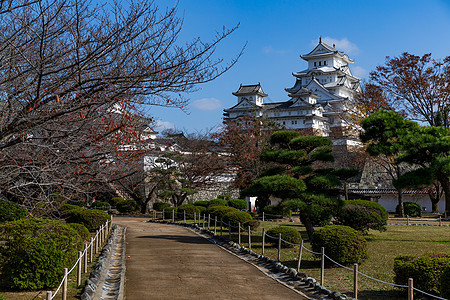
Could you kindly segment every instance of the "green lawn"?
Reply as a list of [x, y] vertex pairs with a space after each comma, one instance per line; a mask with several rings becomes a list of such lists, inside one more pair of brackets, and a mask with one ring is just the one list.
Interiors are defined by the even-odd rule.
[[[450, 227], [445, 227], [388, 226], [387, 232], [370, 231], [367, 237], [370, 258], [359, 266], [359, 271], [365, 274], [380, 280], [393, 283], [394, 279], [393, 266], [394, 257], [401, 254], [419, 255], [431, 252], [450, 252]], [[359, 275], [359, 299], [395, 299], [404, 298], [400, 289], [368, 279]], [[324, 285], [330, 289], [353, 296], [353, 272], [339, 267], [332, 267], [325, 270]], [[307, 251], [303, 251], [303, 257], [301, 265], [301, 271], [318, 280], [320, 276], [320, 261]], [[262, 222], [257, 230], [258, 234], [252, 235], [252, 250], [258, 253], [262, 253], [262, 227], [267, 229], [281, 224], [277, 222]], [[299, 247], [283, 249], [281, 259], [285, 265], [296, 268]], [[306, 248], [311, 249], [304, 227], [298, 223], [283, 223], [282, 225], [295, 227], [301, 233]], [[268, 243], [266, 238], [265, 255], [277, 259], [277, 247]], [[248, 247], [248, 239], [247, 232], [242, 232], [241, 240], [243, 245]], [[233, 240], [237, 242], [237, 234], [233, 234]], [[228, 237], [228, 228], [223, 234]]]

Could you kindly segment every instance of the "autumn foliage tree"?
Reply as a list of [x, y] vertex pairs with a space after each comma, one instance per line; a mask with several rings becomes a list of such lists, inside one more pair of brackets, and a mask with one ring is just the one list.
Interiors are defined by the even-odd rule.
[[184, 44], [177, 42], [182, 26], [182, 19], [177, 17], [176, 7], [161, 11], [153, 2], [144, 0], [130, 3], [123, 7], [118, 1], [96, 6], [83, 0], [29, 1], [10, 1], [0, 2], [0, 90], [0, 196], [20, 202], [31, 211], [48, 206], [48, 211], [57, 207], [56, 199], [67, 199], [77, 195], [86, 195], [92, 192], [92, 183], [108, 182], [112, 176], [123, 176], [117, 167], [108, 169], [117, 161], [133, 160], [146, 149], [143, 127], [143, 119], [140, 112], [142, 105], [172, 106], [183, 109], [188, 102], [186, 94], [195, 89], [197, 85], [214, 79], [234, 64], [235, 60], [224, 66], [222, 59], [214, 59], [216, 46], [235, 29], [220, 31], [210, 43], [197, 39]]

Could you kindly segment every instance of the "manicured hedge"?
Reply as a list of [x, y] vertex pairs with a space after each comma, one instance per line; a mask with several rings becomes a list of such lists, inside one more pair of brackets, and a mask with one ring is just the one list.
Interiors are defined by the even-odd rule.
[[[172, 217], [172, 213], [176, 219], [177, 217], [177, 207], [173, 207], [169, 206], [170, 207], [165, 207], [164, 210], [164, 218], [167, 219], [171, 219]], [[173, 213], [171, 212], [174, 211]]]
[[211, 206], [208, 208], [206, 213], [211, 214], [212, 217], [217, 216], [218, 220], [221, 220], [219, 219], [224, 217], [223, 216], [229, 212], [238, 211], [237, 209], [231, 207], [219, 205], [214, 205], [216, 206]]
[[395, 283], [406, 285], [408, 281], [408, 278], [413, 278], [415, 287], [426, 292], [438, 295], [440, 294], [441, 284], [441, 277], [444, 273], [445, 268], [450, 267], [450, 254], [442, 253], [437, 253], [433, 254], [432, 253], [417, 257], [410, 255], [403, 255], [397, 256], [394, 260], [394, 271], [395, 275], [394, 279]]
[[[412, 217], [421, 217], [422, 213], [422, 209], [421, 209], [420, 205], [414, 202], [403, 202], [403, 206], [405, 215]], [[398, 204], [396, 207], [396, 214], [399, 215], [400, 215], [400, 209]]]
[[198, 206], [204, 207], [206, 208], [210, 205], [209, 202], [210, 201], [204, 200], [201, 200], [194, 202], [193, 205]]
[[447, 266], [444, 270], [441, 276], [441, 280], [440, 281], [441, 285], [440, 290], [440, 296], [444, 298], [450, 299], [450, 266]]
[[248, 209], [248, 203], [243, 199], [230, 199], [228, 202], [228, 206], [233, 207], [240, 210], [244, 210]]
[[108, 210], [112, 207], [111, 206], [110, 204], [106, 202], [96, 201], [97, 202], [93, 202], [91, 205], [92, 208], [103, 210]]
[[166, 208], [171, 207], [170, 204], [169, 204], [165, 202], [157, 202], [153, 204], [153, 209], [157, 211], [161, 211]]
[[127, 213], [135, 211], [137, 208], [137, 204], [135, 200], [123, 200], [125, 201], [118, 202], [116, 206], [117, 210], [121, 213]]
[[124, 201], [124, 199], [120, 197], [114, 197], [110, 199], [109, 202], [112, 207], [116, 207], [118, 203]]
[[82, 249], [83, 242], [79, 234], [70, 226], [60, 221], [56, 221], [47, 219], [21, 219], [19, 220], [5, 223], [0, 226], [0, 239], [4, 245], [0, 249], [0, 257], [3, 262], [1, 266], [2, 280], [6, 287], [13, 289], [24, 290], [30, 290], [54, 288], [59, 284], [63, 276], [63, 269], [72, 265], [77, 259], [78, 251]]
[[240, 224], [241, 228], [248, 228], [249, 225], [252, 231], [253, 230], [257, 228], [259, 224], [259, 222], [255, 220], [254, 221], [252, 217], [249, 213], [241, 211], [235, 210], [234, 211], [230, 211], [226, 213], [223, 217], [223, 221], [227, 224], [229, 221], [232, 226], [236, 227]]
[[[328, 225], [318, 230], [313, 234], [311, 243], [314, 252], [321, 252], [321, 247], [325, 247], [325, 254], [338, 263], [345, 264], [362, 263], [368, 256], [367, 244], [362, 235], [362, 233], [350, 227], [341, 225]], [[330, 261], [326, 260], [327, 264], [330, 265]]]
[[182, 204], [184, 205], [180, 205], [177, 210], [179, 219], [180, 218], [183, 218], [184, 214], [185, 211], [186, 215], [186, 218], [193, 218], [194, 216], [194, 211], [198, 218], [198, 215], [200, 211], [199, 207], [192, 204]]
[[69, 226], [76, 230], [76, 231], [84, 241], [88, 241], [89, 240], [91, 236], [89, 231], [83, 224], [75, 223], [68, 223]]
[[227, 200], [220, 198], [216, 199], [213, 199], [208, 201], [209, 206], [216, 204], [226, 206], [228, 204]]
[[[279, 226], [270, 229], [267, 232], [268, 235], [275, 238], [276, 239], [270, 239], [269, 237], [269, 241], [273, 242], [274, 244], [278, 245], [278, 236], [280, 232], [281, 234], [282, 239], [290, 243], [295, 244], [300, 244], [300, 240], [299, 233], [295, 228], [287, 226]], [[293, 245], [291, 245], [282, 241], [282, 247], [293, 247]]]
[[18, 204], [1, 199], [0, 200], [0, 222], [11, 221], [17, 220], [22, 218], [26, 216], [27, 214], [27, 210], [22, 207]]
[[341, 225], [349, 226], [364, 233], [368, 233], [368, 229], [372, 229], [382, 231], [386, 230], [388, 215], [387, 211], [378, 203], [365, 200], [348, 200], [343, 202], [345, 203], [344, 207], [340, 208], [335, 215], [335, 220], [336, 224]]
[[105, 223], [110, 220], [110, 216], [103, 211], [94, 209], [80, 209], [76, 210], [71, 210], [65, 214], [66, 222], [69, 223], [78, 223], [82, 224], [91, 232], [96, 230]]

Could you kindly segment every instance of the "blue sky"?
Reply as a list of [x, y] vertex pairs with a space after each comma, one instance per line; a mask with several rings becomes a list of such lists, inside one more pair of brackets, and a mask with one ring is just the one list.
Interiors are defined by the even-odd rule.
[[[327, 0], [266, 1], [222, 0], [179, 0], [179, 16], [184, 16], [182, 39], [200, 38], [210, 41], [217, 31], [221, 31], [223, 27], [232, 27], [240, 23], [239, 29], [219, 45], [216, 55], [229, 61], [239, 52], [243, 45], [247, 43], [244, 53], [236, 65], [224, 75], [212, 82], [199, 86], [201, 90], [187, 95], [192, 101], [188, 107], [189, 115], [177, 109], [151, 107], [149, 111], [156, 121], [157, 129], [174, 128], [191, 132], [204, 132], [218, 127], [222, 122], [223, 109], [235, 105], [237, 100], [231, 93], [237, 90], [240, 84], [254, 84], [260, 82], [265, 93], [269, 95], [264, 101], [269, 102], [287, 101], [288, 97], [284, 89], [294, 84], [292, 73], [306, 68], [306, 63], [298, 55], [309, 53], [317, 43], [320, 35], [329, 44], [335, 43], [338, 50], [345, 51], [356, 62], [350, 66], [354, 75], [366, 80], [368, 75], [375, 67], [384, 63], [386, 56], [397, 56], [406, 51], [419, 56], [430, 52], [436, 60], [450, 55], [450, 0], [428, 0], [424, 1], [408, 0], [347, 1]], [[173, 3], [160, 1], [160, 8]]]

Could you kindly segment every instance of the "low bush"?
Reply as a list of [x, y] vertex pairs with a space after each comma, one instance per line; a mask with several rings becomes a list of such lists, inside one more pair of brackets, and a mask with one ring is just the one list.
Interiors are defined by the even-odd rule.
[[82, 249], [83, 242], [79, 234], [70, 226], [60, 221], [37, 219], [21, 219], [16, 221], [10, 222], [0, 225], [0, 240], [3, 245], [0, 249], [0, 255], [3, 262], [1, 266], [2, 281], [8, 288], [20, 290], [31, 290], [53, 288], [59, 284], [63, 276], [64, 268], [72, 265], [77, 259], [78, 251]]
[[230, 199], [228, 202], [228, 206], [233, 207], [240, 210], [247, 210], [248, 208], [248, 203], [243, 199]]
[[344, 207], [340, 208], [335, 215], [335, 220], [336, 224], [348, 226], [367, 234], [369, 229], [384, 231], [386, 230], [388, 215], [387, 211], [378, 203], [365, 200], [348, 200], [343, 202], [345, 203]]
[[69, 226], [76, 230], [76, 231], [84, 241], [88, 241], [89, 240], [91, 236], [89, 231], [83, 224], [75, 223], [67, 223]]
[[108, 210], [112, 207], [111, 206], [110, 204], [106, 202], [96, 201], [97, 202], [93, 202], [91, 205], [92, 208], [103, 210]]
[[87, 203], [86, 202], [81, 200], [76, 200], [78, 201], [70, 201], [70, 203], [68, 204], [75, 205], [81, 207], [86, 207], [87, 205]]
[[434, 254], [426, 254], [420, 257], [416, 257], [409, 255], [403, 255], [397, 256], [394, 260], [394, 271], [395, 275], [394, 279], [395, 283], [405, 285], [407, 284], [409, 278], [413, 278], [414, 282], [414, 287], [432, 294], [439, 295], [441, 286], [441, 277], [447, 267], [450, 267], [450, 254], [440, 253]]
[[63, 215], [64, 215], [70, 211], [73, 210], [81, 210], [82, 208], [76, 205], [69, 204], [65, 204], [61, 206], [60, 211]]
[[113, 207], [116, 207], [118, 203], [122, 202], [123, 200], [124, 202], [124, 199], [120, 197], [114, 197], [109, 200], [109, 204]]
[[[169, 206], [170, 207], [165, 207], [164, 210], [164, 218], [167, 219], [172, 219], [172, 213], [176, 219], [177, 217], [177, 207], [173, 207]], [[173, 214], [172, 212], [173, 210]]]
[[103, 211], [94, 209], [88, 210], [90, 209], [80, 209], [78, 210], [72, 210], [67, 213], [65, 217], [67, 223], [77, 223], [82, 224], [91, 232], [97, 230], [100, 226], [104, 224], [110, 220], [110, 216]]
[[[321, 247], [325, 247], [325, 254], [334, 260], [342, 264], [347, 264], [360, 263], [369, 257], [368, 256], [367, 243], [360, 232], [350, 227], [341, 225], [328, 225], [318, 230], [313, 234], [311, 242], [313, 251], [317, 252], [321, 252]], [[327, 259], [327, 265], [331, 264]]]
[[251, 229], [251, 230], [255, 230], [258, 226], [259, 222], [253, 219], [249, 213], [241, 211], [235, 210], [226, 213], [223, 217], [223, 221], [226, 223], [230, 222], [232, 226], [236, 227], [240, 224], [241, 228], [248, 228], [249, 225]]
[[[269, 242], [270, 241], [277, 245], [278, 241], [278, 236], [280, 232], [281, 234], [281, 238], [289, 243], [298, 244], [300, 243], [300, 234], [295, 228], [287, 226], [277, 226], [267, 231], [267, 235], [268, 235], [274, 238], [269, 238]], [[283, 241], [282, 242], [282, 247], [293, 247], [293, 245], [291, 245]]]
[[225, 206], [228, 204], [228, 201], [224, 199], [219, 198], [217, 199], [213, 199], [208, 201], [208, 206], [214, 205], [216, 204], [220, 205]]
[[238, 211], [237, 209], [231, 207], [219, 205], [214, 205], [216, 206], [211, 206], [207, 209], [207, 213], [211, 214], [212, 217], [217, 216], [217, 219], [220, 220], [220, 218], [224, 218], [222, 217], [229, 212]]
[[265, 214], [265, 218], [270, 219], [276, 219], [285, 217], [290, 215], [290, 211], [288, 208], [281, 205], [276, 205], [278, 206], [272, 205], [268, 205], [263, 208], [263, 210]]
[[153, 204], [153, 209], [157, 211], [161, 211], [166, 208], [171, 207], [169, 203], [163, 202], [157, 202]]
[[207, 210], [207, 208], [203, 206], [196, 206], [196, 207], [200, 214], [205, 214]]
[[180, 205], [177, 209], [178, 217], [183, 219], [184, 213], [186, 214], [186, 218], [193, 218], [194, 216], [194, 212], [198, 218], [199, 211], [200, 213], [199, 207], [192, 204], [182, 204], [184, 205]]
[[[412, 217], [421, 217], [422, 213], [422, 209], [421, 209], [420, 205], [414, 202], [403, 202], [403, 206], [405, 215]], [[399, 215], [400, 215], [400, 209], [398, 204], [396, 207], [396, 214]]]
[[440, 291], [440, 296], [444, 298], [450, 299], [450, 266], [447, 266], [443, 271], [441, 276], [440, 283], [441, 284]]
[[206, 209], [209, 205], [209, 201], [205, 200], [200, 200], [195, 202], [194, 201], [193, 205], [198, 206], [205, 207]]
[[17, 220], [22, 218], [26, 216], [28, 211], [19, 205], [19, 204], [0, 199], [0, 222], [11, 221]]
[[123, 200], [125, 201], [118, 202], [116, 206], [117, 210], [121, 213], [127, 213], [135, 211], [137, 208], [137, 204], [135, 200]]
[[306, 213], [310, 219], [314, 226], [321, 226], [319, 227], [325, 226], [330, 224], [332, 217], [332, 213], [331, 208], [324, 205], [320, 205], [315, 203], [312, 203], [306, 206]]

